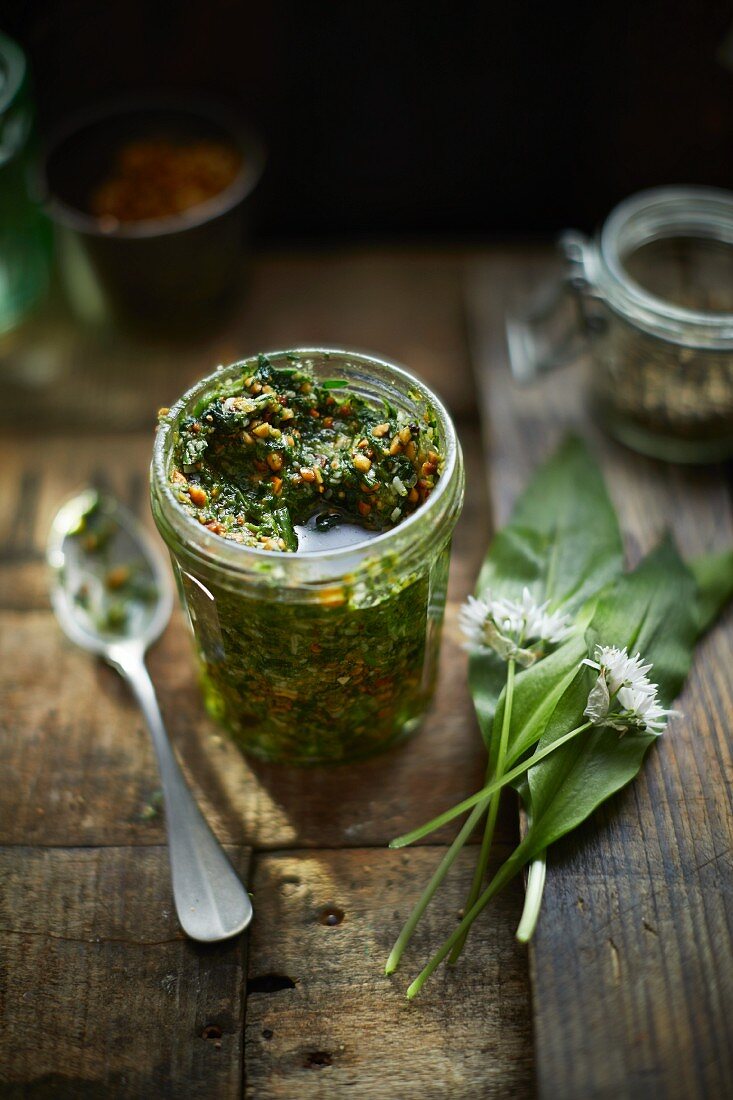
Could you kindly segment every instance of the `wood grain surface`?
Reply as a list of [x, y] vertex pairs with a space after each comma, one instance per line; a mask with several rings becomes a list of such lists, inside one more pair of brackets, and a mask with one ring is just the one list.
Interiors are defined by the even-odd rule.
[[[638, 779], [600, 810], [586, 826], [551, 850], [543, 913], [531, 951], [532, 981], [539, 1094], [547, 1100], [628, 1097], [703, 1098], [733, 1094], [733, 1059], [730, 1024], [733, 1011], [733, 835], [731, 720], [733, 716], [733, 617], [729, 612], [698, 648], [690, 679], [678, 704], [682, 712], [650, 754]], [[502, 322], [506, 309], [552, 270], [546, 253], [499, 253], [470, 267], [466, 277], [469, 317], [486, 430], [490, 498], [498, 523], [503, 522], [528, 475], [570, 428], [586, 436], [599, 456], [611, 494], [619, 511], [631, 565], [670, 528], [687, 557], [733, 544], [733, 514], [724, 470], [672, 467], [636, 455], [605, 438], [588, 420], [583, 397], [586, 366], [582, 363], [526, 387], [512, 381], [506, 359]]]
[[[166, 848], [129, 846], [113, 848], [0, 848], [0, 934], [2, 938], [2, 1027], [0, 1031], [1, 1090], [3, 1096], [140, 1097], [208, 1096], [230, 1099], [241, 1095], [242, 1032], [246, 974], [246, 940], [244, 936], [220, 945], [195, 945], [180, 932], [171, 901]], [[239, 873], [246, 878], [250, 862], [247, 849], [227, 849]]]
[[[350, 1096], [432, 1097], [529, 1096], [532, 1079], [532, 1054], [527, 1034], [526, 955], [513, 940], [511, 921], [516, 915], [522, 887], [518, 884], [502, 898], [479, 949], [458, 968], [443, 970], [418, 1003], [406, 1002], [402, 969], [390, 978], [384, 976], [383, 963], [411, 907], [442, 854], [439, 848], [421, 848], [406, 852], [385, 852], [368, 849], [275, 853], [258, 857], [254, 879], [255, 897], [260, 899], [260, 919], [252, 933], [246, 1030], [248, 1072], [247, 1095], [255, 1099]], [[473, 867], [471, 854], [465, 852], [455, 877], [449, 881], [440, 907], [429, 910], [406, 955], [404, 966], [416, 970], [454, 926]], [[262, 974], [281, 978], [266, 987]]]
[[[183, 345], [138, 342], [105, 330], [81, 332], [54, 310], [2, 357], [9, 397], [0, 410], [4, 490], [0, 497], [0, 775], [0, 865], [4, 897], [0, 933], [2, 1011], [0, 1095], [207, 1098], [250, 1096], [530, 1096], [532, 1088], [528, 961], [512, 940], [522, 889], [508, 893], [460, 969], [437, 980], [422, 1002], [408, 1006], [403, 992], [433, 943], [452, 926], [472, 873], [468, 853], [397, 975], [384, 979], [382, 967], [392, 941], [441, 852], [433, 846], [404, 856], [386, 851], [387, 840], [473, 791], [483, 773], [483, 754], [467, 688], [456, 620], [459, 603], [473, 586], [490, 528], [473, 382], [464, 331], [462, 257], [455, 253], [354, 251], [261, 257], [240, 310], [213, 338]], [[244, 1056], [243, 940], [209, 953], [182, 940], [174, 923], [155, 762], [140, 715], [116, 674], [64, 640], [49, 609], [43, 558], [47, 529], [59, 502], [90, 481], [117, 494], [143, 518], [148, 519], [147, 475], [155, 411], [212, 366], [265, 347], [318, 343], [366, 347], [405, 363], [441, 391], [456, 415], [469, 470], [465, 512], [456, 531], [439, 687], [431, 714], [414, 740], [360, 766], [302, 770], [248, 763], [203, 714], [189, 638], [178, 614], [149, 659], [172, 740], [207, 818], [247, 871], [246, 849], [254, 848], [249, 884], [255, 891]], [[498, 833], [504, 846], [516, 839], [517, 821], [509, 804]], [[338, 927], [320, 924], [320, 912], [331, 903], [347, 913]], [[293, 990], [272, 989], [282, 975], [298, 978]]]

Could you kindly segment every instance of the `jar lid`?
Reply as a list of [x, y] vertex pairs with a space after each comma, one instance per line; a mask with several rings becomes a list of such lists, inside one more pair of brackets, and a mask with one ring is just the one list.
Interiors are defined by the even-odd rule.
[[[607, 218], [596, 240], [595, 248], [587, 250], [584, 259], [585, 277], [613, 310], [650, 334], [684, 346], [717, 349], [733, 347], [733, 279], [717, 277], [723, 309], [710, 302], [710, 289], [716, 286], [715, 265], [723, 254], [725, 268], [733, 272], [733, 193], [719, 189], [689, 186], [657, 188], [638, 193], [618, 205]], [[643, 257], [650, 254], [650, 246], [658, 243], [656, 269], [664, 272], [668, 283], [664, 287], [654, 279], [642, 279]], [[684, 291], [679, 293], [671, 285], [674, 265], [669, 258], [675, 248], [682, 266], [687, 253]], [[666, 261], [662, 250], [666, 243], [669, 247]]]

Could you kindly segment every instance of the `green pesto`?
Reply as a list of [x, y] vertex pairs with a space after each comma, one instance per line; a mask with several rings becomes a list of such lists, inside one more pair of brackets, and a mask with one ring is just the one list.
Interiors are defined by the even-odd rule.
[[87, 615], [93, 630], [103, 634], [122, 637], [135, 632], [136, 626], [157, 597], [157, 589], [147, 561], [131, 553], [130, 540], [109, 515], [104, 503], [98, 497], [80, 518], [78, 526], [72, 533], [78, 543], [80, 554], [77, 571], [82, 571], [82, 578], [73, 594], [77, 607]]
[[[237, 589], [211, 571], [197, 582], [188, 568], [178, 571], [179, 585], [193, 625], [206, 707], [244, 750], [266, 760], [297, 764], [338, 762], [368, 756], [408, 734], [419, 723], [433, 691], [450, 551], [445, 541], [407, 577], [390, 554], [377, 555], [373, 569], [294, 602], [254, 587]], [[290, 367], [276, 369], [262, 356], [256, 369], [209, 391], [192, 413], [178, 424], [169, 475], [178, 503], [194, 518], [220, 537], [248, 546], [287, 554], [298, 551], [298, 528], [317, 515], [321, 531], [346, 521], [367, 539], [397, 525], [427, 501], [440, 476], [443, 460], [436, 424], [429, 411], [413, 418], [389, 405], [372, 403], [349, 391], [340, 380], [317, 382], [306, 366], [294, 358]]]
[[378, 532], [395, 526], [424, 502], [434, 488], [442, 463], [432, 420], [410, 421], [406, 414], [387, 405], [378, 407], [347, 391], [339, 380], [316, 383], [311, 373], [295, 360], [291, 369], [275, 368], [262, 355], [254, 372], [207, 395], [190, 416], [180, 423], [170, 475], [182, 507], [217, 535], [260, 549], [293, 552], [299, 548], [295, 528], [321, 511], [320, 528], [327, 527], [330, 517], [358, 524], [368, 532]]
[[263, 600], [243, 600], [223, 588], [211, 587], [217, 607], [215, 620], [199, 591], [183, 577], [188, 605], [196, 610], [195, 633], [202, 671], [201, 681], [208, 712], [226, 727], [242, 750], [264, 759], [291, 764], [334, 763], [369, 756], [407, 735], [417, 726], [429, 702], [434, 684], [448, 564], [447, 547], [427, 571], [400, 590], [394, 590], [372, 606], [358, 607], [348, 601], [302, 606]]

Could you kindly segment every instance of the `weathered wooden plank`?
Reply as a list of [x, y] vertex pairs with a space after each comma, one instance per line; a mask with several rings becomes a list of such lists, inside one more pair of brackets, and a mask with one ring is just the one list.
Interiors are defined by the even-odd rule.
[[356, 348], [401, 361], [439, 387], [445, 382], [446, 396], [458, 414], [473, 413], [473, 396], [462, 321], [461, 273], [463, 252], [352, 248], [301, 253], [273, 252], [257, 256], [246, 291], [231, 317], [219, 321], [210, 333], [194, 339], [142, 341], [120, 331], [79, 327], [64, 309], [51, 309], [32, 323], [3, 359], [4, 395], [0, 416], [3, 426], [14, 430], [42, 426], [61, 433], [82, 429], [134, 430], [148, 425], [158, 406], [168, 405], [188, 386], [217, 365], [266, 350], [308, 345]]
[[528, 1097], [532, 1092], [532, 1055], [524, 954], [512, 940], [512, 922], [517, 919], [522, 888], [517, 884], [499, 899], [491, 917], [476, 934], [472, 949], [455, 969], [439, 971], [414, 1003], [404, 999], [405, 986], [438, 942], [452, 930], [474, 867], [469, 853], [464, 853], [438, 904], [428, 911], [400, 970], [390, 978], [384, 977], [383, 964], [405, 917], [441, 854], [439, 849], [423, 848], [404, 852], [346, 851], [300, 851], [262, 856], [257, 859], [254, 881], [259, 916], [252, 932], [246, 1031], [246, 1095], [259, 1099], [328, 1097], [411, 1098]]
[[[587, 826], [552, 851], [543, 913], [531, 953], [539, 1091], [542, 1097], [705, 1097], [733, 1093], [733, 1068], [728, 1021], [733, 1010], [733, 901], [731, 863], [733, 824], [730, 783], [733, 767], [729, 720], [733, 710], [733, 619], [729, 615], [700, 647], [689, 682], [679, 704], [684, 714], [651, 753], [638, 780], [601, 810]], [[521, 257], [506, 252], [472, 269], [468, 284], [470, 319], [487, 436], [490, 497], [501, 523], [528, 475], [570, 426], [589, 438], [598, 453], [622, 521], [632, 563], [655, 543], [665, 528], [671, 527], [684, 553], [690, 555], [732, 544], [733, 524], [728, 493], [721, 471], [671, 467], [637, 456], [599, 434], [584, 413], [582, 367], [567, 369], [530, 387], [519, 387], [510, 379], [504, 345], [503, 318], [507, 303], [548, 271], [548, 255], [536, 252]]]
[[[150, 815], [150, 800], [158, 786], [152, 752], [138, 711], [116, 675], [64, 639], [47, 609], [46, 573], [42, 558], [47, 529], [60, 498], [82, 485], [101, 467], [108, 473], [108, 485], [147, 517], [148, 509], [144, 480], [149, 452], [149, 437], [113, 436], [102, 445], [97, 438], [80, 439], [72, 449], [64, 438], [50, 441], [40, 456], [33, 441], [17, 441], [7, 452], [7, 470], [18, 484], [30, 470], [36, 479], [35, 503], [20, 536], [12, 519], [0, 528], [0, 607], [38, 609], [0, 611], [0, 771], [17, 776], [17, 782], [0, 786], [0, 842], [35, 844], [157, 844], [163, 841], [162, 823]], [[350, 768], [302, 770], [248, 763], [204, 715], [187, 631], [179, 615], [149, 657], [168, 727], [209, 820], [222, 838], [259, 847], [383, 844], [410, 822], [417, 822], [465, 796], [481, 778], [482, 752], [464, 675], [465, 663], [456, 623], [458, 604], [472, 588], [489, 531], [477, 432], [469, 426], [462, 433], [469, 471], [466, 507], [456, 533], [440, 681], [433, 710], [416, 739], [382, 756]], [[510, 836], [515, 825], [506, 818]]]
[[[245, 936], [211, 947], [193, 944], [180, 933], [171, 902], [167, 853], [164, 848], [42, 849], [14, 847], [0, 850], [0, 928], [3, 1026], [0, 1030], [0, 1090], [3, 1096], [116, 1097], [240, 1097], [242, 1085], [242, 1030], [246, 965]], [[240, 874], [247, 876], [249, 859], [246, 849], [229, 849]]]

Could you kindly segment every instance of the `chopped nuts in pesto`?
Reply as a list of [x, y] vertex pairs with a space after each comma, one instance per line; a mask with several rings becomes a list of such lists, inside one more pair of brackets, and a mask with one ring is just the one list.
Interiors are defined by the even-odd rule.
[[428, 499], [438, 479], [442, 463], [434, 426], [428, 415], [415, 422], [386, 403], [378, 407], [348, 390], [340, 379], [317, 383], [305, 364], [276, 369], [261, 355], [256, 370], [239, 379], [222, 383], [218, 392], [209, 393], [180, 425], [169, 476], [183, 508], [214, 534], [253, 548], [291, 552], [303, 549], [297, 529], [316, 517], [316, 527], [321, 533], [348, 523], [365, 532], [377, 533], [397, 525]]

